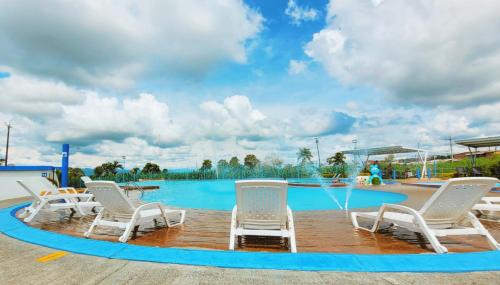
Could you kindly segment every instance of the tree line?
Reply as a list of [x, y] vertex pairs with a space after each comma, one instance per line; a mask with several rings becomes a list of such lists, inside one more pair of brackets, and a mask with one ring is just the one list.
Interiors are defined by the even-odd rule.
[[[94, 168], [91, 178], [98, 180], [111, 180], [119, 182], [155, 179], [169, 179], [173, 180], [186, 179], [233, 179], [256, 178], [305, 178], [312, 177], [312, 171], [318, 172], [324, 177], [333, 177], [337, 172], [346, 177], [345, 160], [343, 153], [337, 153], [327, 159], [328, 165], [324, 165], [319, 169], [313, 165], [312, 161], [313, 157], [311, 150], [307, 148], [300, 148], [297, 152], [297, 159], [296, 164], [284, 164], [284, 162], [278, 155], [270, 155], [261, 160], [254, 154], [247, 154], [242, 161], [236, 156], [226, 159], [219, 159], [215, 166], [210, 159], [204, 159], [199, 169], [188, 170], [184, 171], [169, 171], [165, 168], [162, 169], [159, 165], [153, 162], [147, 162], [142, 168], [136, 167], [129, 170], [125, 170], [122, 164], [117, 160], [103, 163]], [[78, 187], [82, 187], [80, 177], [86, 174], [79, 168], [70, 168], [69, 174], [70, 178], [69, 181], [71, 186]]]

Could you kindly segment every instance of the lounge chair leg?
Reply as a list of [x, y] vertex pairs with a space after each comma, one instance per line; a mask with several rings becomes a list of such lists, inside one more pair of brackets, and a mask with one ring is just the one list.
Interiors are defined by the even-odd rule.
[[[30, 223], [34, 218], [45, 205], [47, 203], [44, 201], [42, 201], [32, 210], [30, 215], [26, 218], [25, 217], [24, 221]], [[30, 207], [31, 209], [31, 206]]]
[[133, 230], [132, 235], [132, 239], [135, 239], [137, 237], [137, 233], [139, 229], [139, 225], [136, 225]]
[[357, 216], [355, 212], [351, 212], [351, 221], [353, 225], [356, 229], [360, 227], [359, 226], [357, 219]]
[[71, 220], [76, 212], [73, 208], [70, 208], [70, 212], [69, 219]]
[[136, 211], [133, 215], [130, 221], [127, 225], [123, 234], [119, 239], [120, 242], [126, 243], [130, 235], [132, 230], [136, 225], [137, 219], [139, 214], [136, 209]]
[[84, 233], [84, 236], [88, 238], [93, 230], [99, 223], [103, 215], [104, 209], [103, 207], [102, 209], [101, 209], [88, 230]]
[[186, 212], [185, 210], [180, 210], [181, 212], [181, 218], [179, 224], [183, 224], [185, 220]]
[[125, 229], [125, 230], [121, 237], [120, 235], [119, 241], [123, 243], [126, 243], [129, 237], [132, 230], [132, 224], [128, 224]]
[[290, 249], [292, 253], [296, 253], [297, 252], [295, 234], [294, 223], [293, 219], [293, 215], [291, 209], [288, 208], [288, 224], [290, 236], [289, 238], [290, 244]]
[[233, 209], [232, 213], [230, 231], [229, 250], [234, 250], [234, 246], [236, 235], [235, 236], [236, 224], [236, 213], [237, 209], [236, 205]]
[[380, 224], [380, 219], [377, 217], [374, 221], [373, 227], [369, 228], [361, 226], [360, 226], [357, 219], [358, 217], [356, 212], [351, 212], [351, 221], [355, 229], [360, 229], [371, 232], [373, 233], [377, 231]]
[[472, 224], [477, 230], [481, 232], [481, 234], [485, 236], [488, 242], [493, 249], [500, 250], [500, 245], [495, 239], [489, 232], [490, 231], [486, 230], [479, 220], [478, 220], [476, 216], [470, 212], [468, 213], [469, 219]]
[[418, 225], [421, 230], [421, 232], [429, 241], [434, 250], [438, 253], [447, 253], [448, 251], [447, 247], [442, 246], [435, 234], [429, 228], [425, 223], [426, 222], [421, 222], [417, 220]]

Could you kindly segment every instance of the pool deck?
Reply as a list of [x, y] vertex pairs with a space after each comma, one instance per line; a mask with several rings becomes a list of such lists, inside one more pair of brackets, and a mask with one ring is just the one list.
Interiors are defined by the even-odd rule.
[[[35, 260], [55, 252], [56, 250], [29, 244], [15, 240], [0, 234], [0, 284], [16, 283], [43, 284], [49, 283], [60, 284], [111, 284], [160, 283], [191, 284], [196, 283], [210, 284], [214, 283], [231, 284], [317, 284], [322, 283], [361, 284], [496, 284], [500, 276], [500, 272], [479, 272], [454, 274], [402, 273], [354, 273], [332, 272], [308, 272], [273, 270], [228, 269], [222, 268], [161, 264], [101, 258], [70, 253], [58, 259], [42, 263]], [[379, 246], [393, 239], [398, 243], [397, 247], [406, 244], [412, 250], [430, 252], [420, 244], [412, 244], [394, 237], [391, 232], [365, 236], [341, 251], [353, 250], [368, 240], [376, 240]], [[332, 211], [321, 211], [326, 213], [316, 213], [320, 216], [315, 217], [307, 212], [296, 212], [296, 224], [306, 224], [307, 219], [315, 220], [324, 215], [329, 216], [331, 220], [323, 220], [323, 224], [316, 224], [315, 229], [333, 230], [330, 223], [340, 222], [342, 218], [330, 216]], [[338, 240], [339, 234], [333, 235], [329, 232], [325, 233], [327, 245], [315, 246], [308, 246], [306, 240], [313, 240], [307, 234], [307, 226], [301, 229], [297, 228], [298, 240], [302, 240], [299, 244], [299, 251], [312, 251], [329, 246], [331, 240]], [[410, 194], [411, 199], [404, 203], [408, 205], [420, 205], [434, 190], [409, 187], [403, 187], [403, 192], [420, 190], [421, 195]], [[199, 238], [205, 240], [197, 245], [203, 248], [211, 241], [220, 240], [216, 247], [225, 247], [227, 240], [226, 229], [224, 227], [211, 238]], [[187, 225], [198, 220], [206, 222], [205, 218], [213, 219], [218, 215], [221, 223], [227, 218], [218, 213], [204, 217], [198, 214], [186, 222], [186, 226], [178, 231], [182, 231], [182, 236], [189, 236]], [[469, 245], [465, 247], [447, 243], [451, 251], [470, 251], [473, 246], [475, 251], [482, 250], [482, 241], [468, 241]], [[18, 199], [11, 201], [0, 201], [0, 209], [26, 200]], [[390, 244], [381, 248], [387, 253], [395, 250], [395, 244]], [[131, 242], [145, 241], [147, 236], [154, 233], [148, 233]], [[271, 250], [266, 247], [260, 248], [244, 248], [244, 250]], [[207, 226], [206, 233], [214, 230]], [[374, 247], [366, 245], [365, 250]], [[497, 230], [494, 236], [499, 237]], [[376, 247], [377, 252], [381, 247]], [[180, 242], [178, 238], [173, 239]]]
[[[374, 234], [364, 231], [354, 229], [351, 223], [348, 212], [342, 211], [294, 211], [294, 218], [298, 252], [320, 252], [343, 253], [378, 254], [411, 253], [433, 253], [432, 249], [427, 241], [420, 235], [401, 228], [391, 228], [387, 225], [383, 225], [380, 232]], [[182, 226], [171, 228], [162, 227], [144, 232], [139, 232], [137, 237], [129, 240], [129, 244], [152, 246], [215, 250], [227, 250], [229, 241], [230, 221], [230, 212], [187, 209], [186, 222]], [[29, 225], [33, 227], [79, 237], [88, 229], [95, 216], [91, 215], [81, 218], [68, 219], [67, 215], [62, 216], [57, 213], [45, 213]], [[370, 187], [369, 191], [389, 191], [408, 195], [408, 199], [401, 204], [419, 209], [436, 189], [398, 185], [386, 185], [377, 187]], [[455, 236], [440, 239], [450, 252], [463, 252], [486, 251], [491, 249], [484, 238], [480, 236]], [[244, 251], [256, 251], [287, 252], [288, 250], [279, 239], [267, 238], [247, 238], [237, 250]], [[98, 228], [90, 238], [116, 242], [121, 234], [120, 230], [105, 228]], [[488, 221], [482, 221], [496, 239], [500, 240], [500, 223]], [[374, 208], [356, 209], [361, 211], [378, 210]]]

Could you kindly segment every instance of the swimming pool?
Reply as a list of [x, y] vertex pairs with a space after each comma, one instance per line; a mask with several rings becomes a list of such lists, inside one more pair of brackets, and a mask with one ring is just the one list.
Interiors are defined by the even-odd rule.
[[[181, 181], [155, 181], [141, 182], [140, 185], [157, 185], [161, 188], [156, 191], [146, 192], [142, 199], [147, 202], [160, 202], [166, 205], [174, 206], [184, 208], [190, 208], [214, 210], [222, 210], [231, 211], [236, 202], [234, 180], [183, 180]], [[348, 188], [328, 188], [326, 191], [321, 188], [313, 187], [289, 187], [288, 198], [288, 204], [294, 211], [309, 210], [338, 210], [344, 208], [346, 199], [349, 194]], [[383, 203], [399, 203], [407, 199], [407, 196], [403, 194], [380, 191], [372, 191], [357, 189], [352, 189], [348, 202], [348, 208], [362, 208], [379, 206]], [[335, 201], [334, 198], [338, 199], [338, 205]]]

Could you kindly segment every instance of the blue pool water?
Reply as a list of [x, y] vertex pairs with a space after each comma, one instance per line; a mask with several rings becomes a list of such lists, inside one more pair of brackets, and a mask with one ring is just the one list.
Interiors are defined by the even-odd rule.
[[[147, 202], [160, 202], [166, 205], [188, 208], [219, 210], [231, 210], [235, 204], [235, 191], [234, 180], [204, 180], [186, 181], [157, 181], [141, 182], [141, 185], [159, 185], [160, 189], [156, 191], [147, 192], [142, 199]], [[347, 193], [347, 188], [334, 188], [328, 189], [329, 193], [320, 188], [306, 187], [289, 187], [288, 203], [292, 210], [340, 210], [339, 206], [329, 196], [335, 196], [341, 206], [344, 207]], [[383, 203], [399, 203], [406, 200], [407, 196], [402, 194], [379, 191], [369, 191], [357, 189], [353, 189], [349, 201], [348, 208], [362, 208], [379, 206]]]

